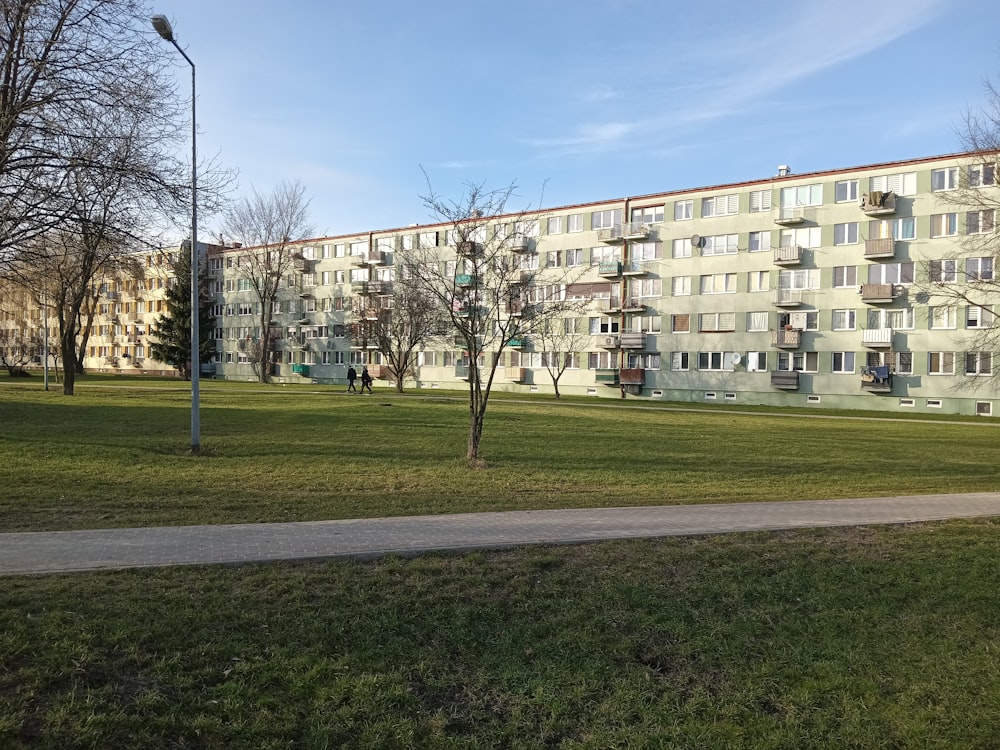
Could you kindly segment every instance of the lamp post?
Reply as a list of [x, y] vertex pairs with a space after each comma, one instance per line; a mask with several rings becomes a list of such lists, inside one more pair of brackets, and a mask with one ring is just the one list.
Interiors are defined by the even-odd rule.
[[192, 93], [191, 110], [192, 173], [191, 178], [191, 238], [190, 242], [191, 270], [191, 445], [192, 454], [200, 452], [200, 417], [199, 400], [200, 356], [199, 325], [199, 255], [197, 239], [197, 171], [196, 106], [196, 72], [195, 65], [191, 59], [177, 43], [169, 20], [164, 15], [153, 15], [151, 19], [152, 26], [161, 37], [172, 44], [184, 58], [191, 67], [191, 89]]

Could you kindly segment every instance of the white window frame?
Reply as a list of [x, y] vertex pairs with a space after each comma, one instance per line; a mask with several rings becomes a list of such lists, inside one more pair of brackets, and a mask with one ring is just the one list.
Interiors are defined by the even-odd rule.
[[835, 203], [856, 202], [859, 200], [858, 179], [846, 180], [836, 181], [834, 187]]

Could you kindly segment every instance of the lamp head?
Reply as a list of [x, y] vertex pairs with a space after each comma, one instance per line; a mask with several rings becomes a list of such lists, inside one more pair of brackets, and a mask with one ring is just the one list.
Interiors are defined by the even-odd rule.
[[151, 17], [151, 22], [154, 29], [162, 38], [170, 42], [175, 42], [172, 28], [170, 23], [166, 16], [162, 15], [155, 15]]

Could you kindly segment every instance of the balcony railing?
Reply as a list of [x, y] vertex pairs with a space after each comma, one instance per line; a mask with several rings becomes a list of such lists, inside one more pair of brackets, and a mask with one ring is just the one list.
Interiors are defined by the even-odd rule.
[[466, 257], [474, 257], [479, 255], [482, 251], [482, 244], [478, 242], [470, 240], [464, 240], [456, 243], [456, 253], [461, 256]]
[[877, 366], [873, 367], [863, 367], [861, 374], [861, 389], [870, 392], [887, 393], [891, 391], [892, 387], [892, 374], [888, 366]]
[[802, 331], [796, 329], [780, 329], [771, 331], [771, 341], [773, 347], [780, 348], [798, 348], [801, 344]]
[[595, 372], [595, 382], [611, 386], [615, 386], [619, 384], [619, 369], [597, 369]]
[[802, 223], [813, 213], [803, 206], [785, 206], [777, 209], [774, 214], [774, 222], [781, 225], [792, 225]]
[[623, 332], [620, 336], [620, 344], [622, 348], [633, 349], [643, 349], [645, 346], [645, 333], [639, 332]]
[[645, 304], [640, 298], [634, 297], [625, 299], [622, 303], [621, 310], [628, 312], [637, 312], [645, 309]]
[[802, 247], [798, 245], [792, 245], [773, 248], [773, 260], [775, 264], [786, 265], [799, 264], [802, 260]]
[[292, 373], [304, 376], [310, 376], [310, 366], [305, 364], [292, 364]]
[[772, 371], [770, 375], [770, 383], [772, 387], [785, 390], [796, 390], [799, 386], [799, 371]]
[[521, 349], [527, 346], [527, 341], [526, 337], [522, 336], [518, 336], [508, 340], [507, 345], [508, 346], [513, 349]]
[[521, 254], [530, 252], [531, 244], [527, 237], [520, 236], [516, 236], [510, 239], [510, 248], [511, 252]]
[[894, 257], [895, 245], [895, 240], [889, 236], [889, 238], [867, 239], [865, 243], [864, 257], [869, 259], [874, 258], [890, 258]]
[[618, 261], [606, 261], [600, 263], [598, 269], [598, 274], [603, 277], [617, 277], [621, 275], [622, 271], [622, 263]]
[[475, 275], [471, 274], [457, 274], [455, 277], [455, 284], [459, 287], [469, 287], [474, 285], [476, 281]]
[[874, 328], [862, 330], [862, 345], [872, 348], [891, 348], [893, 341], [893, 329], [889, 328]]
[[463, 380], [468, 380], [470, 376], [470, 370], [469, 365], [465, 364], [459, 364], [455, 366], [455, 378]]
[[504, 371], [505, 378], [513, 382], [523, 382], [526, 378], [526, 368], [522, 367], [506, 367]]
[[773, 301], [773, 305], [781, 307], [796, 307], [802, 304], [802, 290], [792, 289], [780, 289], [776, 291]]
[[619, 379], [620, 385], [640, 386], [644, 385], [644, 369], [640, 368], [624, 368], [620, 370], [620, 375]]
[[862, 301], [866, 303], [888, 303], [892, 301], [896, 295], [894, 285], [890, 284], [862, 284], [860, 290]]
[[622, 308], [622, 304], [620, 299], [616, 297], [602, 298], [600, 301], [601, 310], [610, 313], [621, 312]]
[[616, 243], [628, 239], [644, 239], [649, 236], [650, 226], [641, 222], [630, 222], [623, 224], [617, 224], [611, 227], [598, 230], [598, 237], [599, 241], [607, 243]]
[[862, 197], [860, 204], [860, 208], [867, 216], [876, 216], [891, 215], [896, 213], [897, 195], [892, 192], [873, 191]]
[[623, 264], [622, 273], [627, 276], [637, 276], [647, 273], [647, 269], [642, 261], [632, 260]]

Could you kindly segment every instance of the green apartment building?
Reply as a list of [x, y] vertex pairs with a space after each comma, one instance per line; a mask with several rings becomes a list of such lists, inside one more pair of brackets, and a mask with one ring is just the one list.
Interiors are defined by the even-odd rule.
[[[575, 278], [561, 293], [580, 299], [584, 309], [564, 325], [573, 333], [569, 367], [558, 382], [561, 393], [700, 403], [760, 404], [991, 415], [1000, 396], [992, 378], [994, 353], [986, 343], [993, 319], [995, 203], [1000, 200], [994, 158], [960, 154], [798, 175], [783, 166], [765, 179], [547, 209], [529, 214], [491, 219], [498, 229], [517, 219], [511, 251], [525, 268], [554, 273], [571, 269]], [[284, 282], [276, 318], [281, 334], [271, 376], [279, 382], [345, 383], [348, 365], [364, 363], [379, 376], [381, 354], [351, 334], [353, 321], [391, 304], [396, 256], [415, 246], [449, 248], [454, 239], [449, 224], [414, 226], [296, 242], [294, 268]], [[216, 378], [250, 380], [256, 377], [242, 342], [259, 334], [257, 304], [236, 260], [246, 248], [212, 247], [205, 283], [215, 296]], [[530, 333], [502, 351], [495, 390], [552, 393], [554, 384], [543, 362], [551, 356]], [[410, 388], [464, 388], [461, 348], [449, 337], [427, 345]], [[103, 368], [112, 357], [95, 352], [94, 367]], [[126, 369], [130, 360], [114, 357]]]

